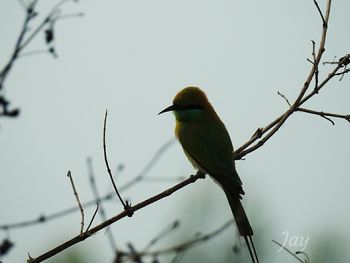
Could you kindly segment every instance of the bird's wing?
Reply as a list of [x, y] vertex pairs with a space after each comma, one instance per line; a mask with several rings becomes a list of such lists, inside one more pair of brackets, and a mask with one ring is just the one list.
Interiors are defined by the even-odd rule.
[[222, 123], [222, 128], [216, 126], [214, 130], [211, 126], [202, 126], [192, 125], [185, 127], [186, 131], [180, 132], [178, 133], [178, 137], [183, 148], [186, 154], [193, 163], [197, 164], [198, 168], [203, 170], [210, 175], [221, 184], [235, 185], [236, 186], [241, 187], [242, 183], [235, 169], [233, 157], [233, 149], [230, 137]]

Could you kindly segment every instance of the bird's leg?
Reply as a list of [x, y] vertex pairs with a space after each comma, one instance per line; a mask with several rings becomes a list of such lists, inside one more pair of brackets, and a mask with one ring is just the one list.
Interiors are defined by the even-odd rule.
[[[253, 239], [252, 241], [252, 236], [244, 236], [245, 241], [247, 245], [249, 252], [250, 255], [252, 260], [252, 263], [259, 263], [259, 261], [256, 250], [254, 244]], [[255, 260], [256, 258], [256, 262]]]
[[254, 252], [255, 257], [257, 261], [257, 263], [259, 263], [259, 261], [256, 250], [254, 244], [253, 239], [252, 241], [252, 236], [249, 236], [250, 241]]
[[250, 257], [251, 255], [252, 263], [255, 263], [254, 255], [253, 254], [252, 249], [248, 240], [247, 236], [245, 234], [244, 238], [249, 251]]
[[206, 173], [200, 170], [198, 170], [196, 174], [198, 176], [203, 179], [205, 179]]

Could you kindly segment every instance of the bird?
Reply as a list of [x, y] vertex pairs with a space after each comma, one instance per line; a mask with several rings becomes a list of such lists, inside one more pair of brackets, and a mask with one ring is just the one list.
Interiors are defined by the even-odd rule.
[[183, 149], [186, 156], [199, 173], [205, 174], [209, 174], [212, 179], [220, 185], [226, 195], [228, 202], [230, 206], [240, 235], [244, 237], [246, 243], [253, 263], [255, 262], [254, 257], [259, 262], [253, 240], [253, 230], [250, 224], [241, 202], [242, 197], [245, 193], [242, 186], [242, 182], [236, 170], [233, 156], [234, 150], [230, 136], [225, 126], [209, 101], [204, 91], [197, 87], [189, 86], [178, 92], [174, 98], [172, 105], [159, 112], [158, 115], [167, 112], [173, 112], [176, 120], [175, 135], [179, 141]]

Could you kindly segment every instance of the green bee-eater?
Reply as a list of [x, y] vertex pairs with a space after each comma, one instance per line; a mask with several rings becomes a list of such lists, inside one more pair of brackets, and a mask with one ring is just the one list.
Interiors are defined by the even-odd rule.
[[[240, 235], [244, 237], [253, 261], [254, 262], [253, 250], [258, 263], [258, 260], [252, 239], [253, 231], [240, 200], [244, 194], [241, 181], [236, 171], [233, 156], [233, 146], [229, 135], [224, 124], [221, 120], [208, 100], [204, 92], [196, 87], [187, 87], [179, 92], [175, 97], [172, 105], [163, 110], [159, 114], [170, 111], [174, 113], [176, 120], [175, 134], [181, 144], [186, 155], [193, 165], [196, 168], [201, 172], [210, 175], [222, 188], [226, 195], [235, 219]], [[248, 238], [252, 244], [252, 249], [249, 243]]]

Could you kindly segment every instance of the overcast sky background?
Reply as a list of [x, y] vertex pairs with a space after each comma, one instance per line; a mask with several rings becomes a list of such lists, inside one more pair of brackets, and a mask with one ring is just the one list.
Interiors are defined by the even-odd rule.
[[[98, 186], [102, 194], [112, 189], [104, 165], [102, 145], [102, 133], [104, 113], [108, 108], [107, 143], [110, 164], [114, 171], [119, 164], [125, 165], [118, 184], [122, 185], [138, 174], [157, 149], [173, 137], [174, 119], [172, 114], [157, 116], [158, 112], [171, 104], [173, 96], [185, 86], [196, 85], [203, 89], [226, 125], [236, 149], [249, 139], [257, 128], [266, 125], [287, 109], [287, 103], [276, 94], [280, 91], [293, 101], [304, 83], [311, 65], [305, 58], [311, 58], [311, 38], [319, 43], [321, 28], [321, 19], [312, 1], [230, 1], [188, 0], [168, 1], [160, 0], [138, 1], [85, 1], [65, 4], [64, 13], [83, 12], [85, 17], [60, 20], [55, 27], [58, 60], [47, 54], [23, 57], [16, 62], [6, 82], [6, 96], [21, 109], [20, 117], [15, 119], [0, 119], [0, 224], [12, 223], [37, 217], [41, 214], [49, 214], [76, 204], [66, 172], [71, 169], [81, 201], [91, 200], [92, 195], [87, 175], [86, 157], [92, 157]], [[349, 182], [350, 124], [343, 120], [335, 120], [335, 127], [321, 117], [295, 113], [268, 143], [236, 164], [246, 192], [244, 204], [253, 227], [266, 230], [257, 238], [265, 240], [266, 252], [272, 256], [271, 262], [296, 262], [284, 253], [279, 253], [271, 238], [283, 242], [283, 231], [299, 237], [310, 237], [306, 252], [315, 248], [322, 236], [339, 238], [341, 253], [347, 251], [346, 242], [350, 242]], [[111, 228], [121, 249], [130, 241], [138, 248], [143, 248], [152, 237], [173, 220], [180, 219], [187, 235], [180, 231], [172, 237], [177, 241], [192, 237], [197, 231], [208, 232], [219, 226], [232, 216], [222, 191], [208, 178], [185, 188], [172, 196], [139, 211], [131, 218], [123, 219]], [[80, 225], [80, 213], [75, 214], [41, 225], [0, 233], [0, 240], [9, 236], [17, 245], [2, 262], [24, 262], [28, 252], [35, 257], [79, 233]], [[333, 3], [324, 60], [329, 61], [350, 52], [349, 17], [350, 1], [338, 0]], [[24, 11], [17, 0], [0, 0], [0, 68], [9, 59], [24, 18]], [[350, 76], [346, 76], [340, 83], [336, 78], [305, 106], [312, 109], [349, 114]], [[173, 144], [149, 173], [150, 177], [174, 178], [189, 175], [194, 171], [178, 144]], [[90, 239], [63, 253], [78, 249], [87, 255], [87, 262], [111, 262], [113, 256], [103, 230]], [[173, 185], [175, 181], [143, 182], [122, 194], [135, 204]], [[41, 16], [34, 21], [38, 22], [56, 1], [39, 1], [38, 10]], [[42, 33], [28, 46], [28, 51], [44, 48], [44, 38]], [[108, 216], [122, 211], [118, 201], [107, 203]], [[320, 80], [331, 71], [332, 66], [320, 66]], [[87, 222], [95, 208], [85, 210]], [[215, 262], [215, 253], [211, 254], [208, 262]], [[172, 244], [171, 239], [158, 246]], [[326, 1], [319, 1], [323, 11]], [[224, 233], [229, 237], [233, 230]]]

